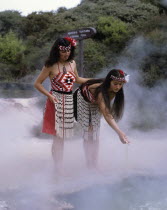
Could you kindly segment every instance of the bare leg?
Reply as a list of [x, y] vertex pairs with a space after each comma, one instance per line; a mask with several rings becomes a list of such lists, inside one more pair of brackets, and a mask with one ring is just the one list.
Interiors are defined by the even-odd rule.
[[97, 169], [98, 167], [98, 161], [99, 145], [99, 139], [97, 138], [98, 139], [93, 139], [93, 132], [91, 131], [89, 131], [87, 137], [85, 134], [84, 139], [83, 146], [84, 148], [86, 161], [87, 167], [90, 169]]
[[63, 163], [63, 158], [64, 144], [64, 140], [62, 138], [58, 137], [54, 137], [52, 147], [52, 156], [55, 163], [56, 170], [59, 172], [61, 172]]

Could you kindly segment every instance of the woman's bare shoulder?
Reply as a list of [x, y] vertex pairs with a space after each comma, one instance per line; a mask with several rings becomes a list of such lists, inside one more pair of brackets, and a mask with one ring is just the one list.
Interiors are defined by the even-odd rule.
[[58, 74], [59, 70], [57, 64], [52, 65], [54, 66], [48, 67], [49, 74], [51, 77]]
[[71, 66], [75, 69], [76, 68], [76, 64], [75, 60], [72, 60], [69, 62]]

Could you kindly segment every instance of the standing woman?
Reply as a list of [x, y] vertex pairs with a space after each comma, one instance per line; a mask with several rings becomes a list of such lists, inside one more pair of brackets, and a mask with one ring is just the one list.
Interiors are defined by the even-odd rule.
[[[84, 78], [79, 77], [77, 71], [76, 64], [74, 60], [74, 53], [76, 45], [76, 41], [68, 36], [64, 38], [58, 38], [55, 42], [51, 49], [50, 53], [47, 60], [46, 60], [43, 68], [41, 72], [34, 83], [34, 87], [37, 89], [47, 97], [43, 120], [43, 125], [42, 132], [52, 135], [54, 138], [52, 148], [52, 154], [58, 169], [60, 168], [62, 163], [63, 157], [64, 139], [72, 136], [73, 132], [73, 125], [74, 121], [73, 112], [73, 101], [72, 90], [74, 82], [81, 84], [89, 80]], [[42, 84], [49, 76], [51, 84], [51, 88], [50, 93], [45, 89]]]
[[108, 73], [105, 79], [92, 79], [81, 85], [81, 87], [76, 90], [74, 94], [74, 99], [75, 117], [78, 122], [81, 126], [83, 130], [84, 145], [86, 160], [88, 168], [96, 168], [97, 166], [98, 151], [99, 141], [100, 119], [103, 114], [104, 118], [111, 127], [118, 135], [122, 143], [126, 144], [129, 143], [128, 139], [118, 126], [116, 122], [122, 117], [124, 108], [124, 96], [123, 87], [127, 80], [126, 74], [122, 70], [114, 69]]

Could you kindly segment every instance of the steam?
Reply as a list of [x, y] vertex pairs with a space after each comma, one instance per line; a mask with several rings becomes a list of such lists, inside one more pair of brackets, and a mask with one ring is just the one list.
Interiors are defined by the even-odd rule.
[[167, 6], [167, 0], [161, 0], [161, 2], [166, 8]]
[[[165, 129], [167, 124], [167, 106], [166, 102], [167, 96], [167, 92], [165, 91], [167, 82], [166, 80], [162, 81], [156, 82], [153, 88], [149, 88], [141, 86], [143, 78], [142, 71], [140, 68], [142, 60], [150, 55], [151, 53], [166, 50], [167, 45], [162, 48], [157, 47], [153, 45], [147, 40], [146, 41], [143, 37], [139, 37], [132, 41], [132, 43], [128, 47], [126, 51], [125, 49], [124, 55], [128, 55], [120, 58], [119, 66], [123, 66], [126, 72], [131, 75], [131, 80], [129, 84], [127, 84], [126, 94], [127, 112], [129, 119], [125, 119], [129, 121], [129, 126], [138, 128], [138, 129], [142, 128], [146, 130], [149, 129]], [[127, 59], [130, 55], [131, 60]]]

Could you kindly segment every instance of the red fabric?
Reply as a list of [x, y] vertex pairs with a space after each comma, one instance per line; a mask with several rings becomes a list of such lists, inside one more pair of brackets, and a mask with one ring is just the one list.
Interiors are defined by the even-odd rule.
[[52, 135], [56, 135], [55, 124], [55, 107], [53, 103], [48, 99], [47, 99], [44, 113], [43, 120], [43, 125], [42, 132], [45, 133]]

